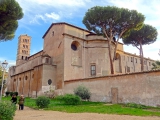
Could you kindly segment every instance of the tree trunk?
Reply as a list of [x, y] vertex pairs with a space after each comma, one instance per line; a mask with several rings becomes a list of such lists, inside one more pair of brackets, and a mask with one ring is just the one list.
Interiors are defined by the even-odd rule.
[[113, 61], [112, 62], [111, 49], [111, 39], [112, 39], [111, 37], [108, 41], [108, 48], [109, 54], [110, 64], [111, 74], [114, 74]]
[[[106, 37], [107, 37], [108, 43], [108, 50], [109, 54], [110, 64], [111, 74], [114, 74], [114, 70], [112, 57], [111, 52], [111, 46], [112, 34], [110, 34], [110, 36], [109, 38], [106, 32], [104, 27], [103, 30], [103, 31]], [[109, 32], [111, 33], [113, 32]]]
[[143, 54], [143, 50], [141, 42], [140, 44], [140, 53], [141, 65], [141, 69], [142, 73], [144, 71], [144, 67]]

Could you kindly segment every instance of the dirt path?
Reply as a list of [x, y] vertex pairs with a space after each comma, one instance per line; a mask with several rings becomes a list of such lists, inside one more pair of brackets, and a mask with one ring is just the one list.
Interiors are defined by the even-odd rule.
[[160, 117], [140, 117], [136, 116], [120, 115], [114, 115], [104, 114], [88, 113], [68, 113], [52, 111], [35, 110], [31, 109], [27, 107], [26, 106], [24, 110], [17, 110], [15, 116], [14, 115], [14, 120], [160, 120]]

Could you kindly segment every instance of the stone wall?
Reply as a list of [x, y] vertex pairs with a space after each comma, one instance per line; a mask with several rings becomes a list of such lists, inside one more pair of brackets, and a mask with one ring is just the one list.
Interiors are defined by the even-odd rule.
[[127, 74], [110, 76], [99, 77], [93, 78], [81, 79], [71, 80], [65, 81], [64, 86], [64, 90], [63, 88], [64, 93], [73, 93], [73, 90], [79, 86], [79, 85], [83, 85], [90, 89], [91, 93], [91, 101], [100, 101], [104, 102], [121, 103], [129, 103], [133, 102], [138, 104], [142, 104], [150, 106], [156, 106], [160, 105], [160, 71], [152, 71], [148, 72], [140, 72]]

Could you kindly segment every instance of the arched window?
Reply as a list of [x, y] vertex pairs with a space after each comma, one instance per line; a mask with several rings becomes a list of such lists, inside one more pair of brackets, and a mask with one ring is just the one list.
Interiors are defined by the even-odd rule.
[[34, 78], [34, 74], [33, 73], [32, 78]]
[[25, 80], [29, 79], [27, 78], [29, 77], [25, 76]]

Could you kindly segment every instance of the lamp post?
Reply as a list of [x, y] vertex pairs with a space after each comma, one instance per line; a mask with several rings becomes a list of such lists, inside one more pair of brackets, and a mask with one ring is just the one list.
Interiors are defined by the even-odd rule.
[[3, 76], [2, 78], [1, 89], [0, 100], [1, 102], [2, 97], [3, 85], [4, 80], [5, 70], [8, 64], [6, 60], [2, 63], [3, 72]]

